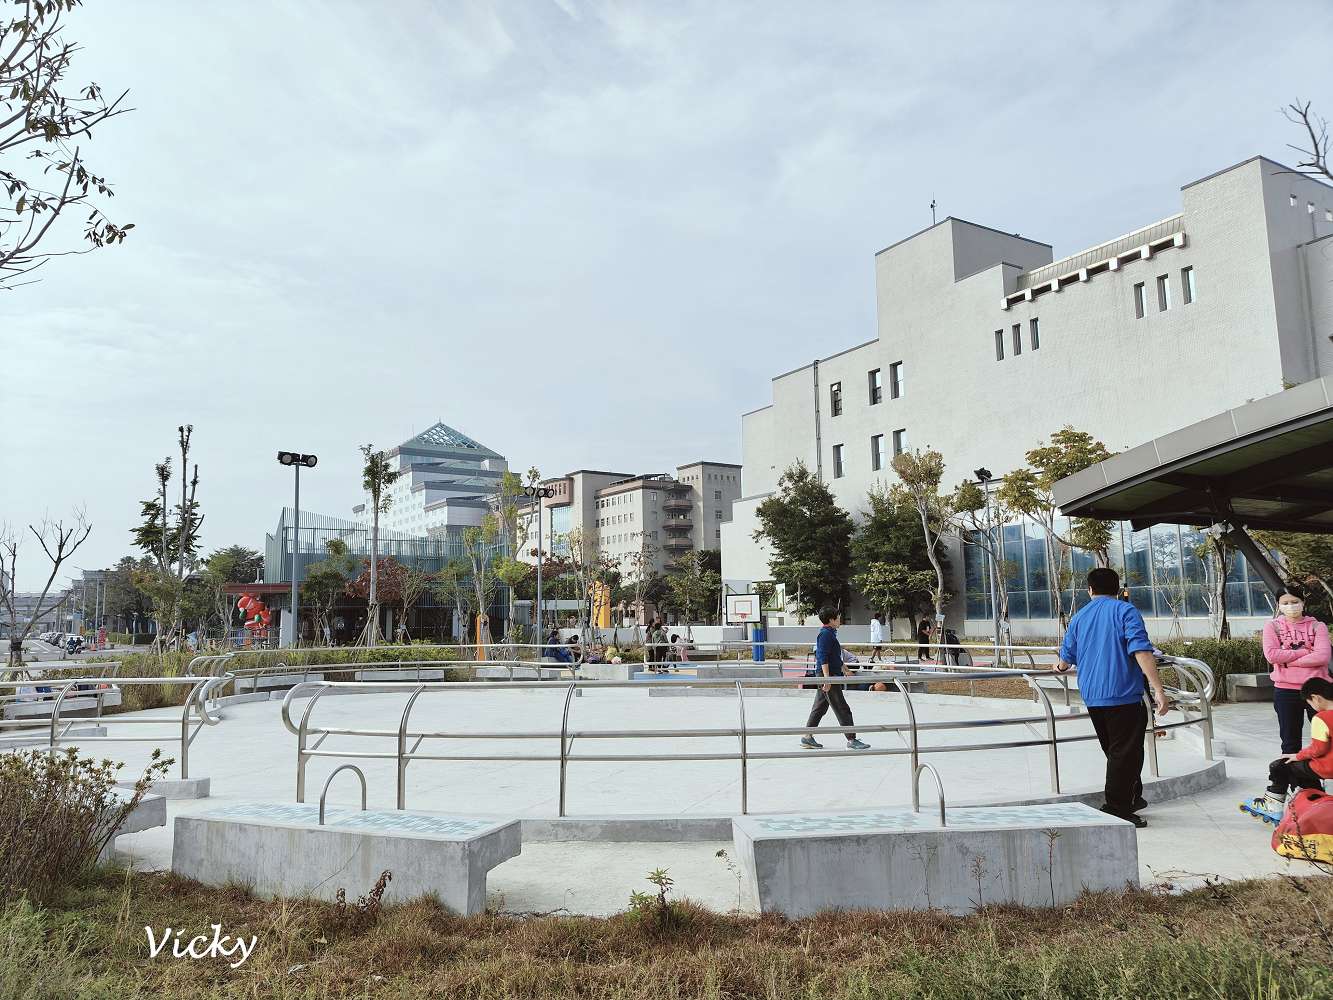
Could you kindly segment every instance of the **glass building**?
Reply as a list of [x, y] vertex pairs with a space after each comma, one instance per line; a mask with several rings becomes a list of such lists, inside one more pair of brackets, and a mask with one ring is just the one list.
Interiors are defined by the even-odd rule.
[[[1146, 618], [1209, 617], [1210, 573], [1207, 539], [1198, 528], [1164, 524], [1134, 532], [1127, 523], [1114, 523], [1108, 563], [1117, 572], [1133, 603]], [[1001, 567], [1010, 620], [1058, 618], [1060, 608], [1055, 608], [1048, 576], [1044, 525], [1027, 520], [1002, 527]], [[1226, 600], [1228, 617], [1271, 616], [1274, 610], [1266, 587], [1238, 553], [1232, 553], [1227, 569]], [[968, 543], [963, 546], [967, 620], [990, 620], [992, 616], [987, 579], [987, 554], [979, 544]], [[1065, 613], [1087, 604], [1086, 573], [1097, 564], [1091, 553], [1075, 549], [1063, 554], [1057, 584]], [[1057, 532], [1066, 534], [1069, 523], [1063, 519], [1057, 521]]]

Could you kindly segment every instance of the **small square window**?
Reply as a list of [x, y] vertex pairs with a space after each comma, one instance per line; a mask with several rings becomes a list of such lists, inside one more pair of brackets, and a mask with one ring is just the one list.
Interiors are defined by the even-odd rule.
[[871, 463], [872, 471], [879, 471], [883, 470], [886, 464], [885, 447], [885, 437], [883, 433], [871, 436]]
[[1040, 343], [1039, 322], [1037, 318], [1032, 318], [1029, 325], [1030, 329], [1030, 348], [1035, 351], [1040, 348]]
[[904, 389], [903, 372], [903, 362], [897, 362], [890, 365], [890, 394], [892, 399], [896, 399], [901, 398]]
[[995, 352], [996, 360], [1000, 361], [1004, 360], [1004, 332], [1002, 329], [994, 331]]
[[842, 391], [840, 382], [835, 382], [830, 384], [830, 406], [831, 416], [839, 416], [842, 412]]
[[838, 444], [833, 446], [833, 474], [834, 478], [842, 478], [845, 473], [843, 458], [843, 445]]
[[1307, 202], [1307, 214], [1313, 215], [1315, 211], [1315, 206], [1313, 202]]
[[876, 369], [868, 372], [868, 386], [869, 404], [874, 405], [879, 404], [882, 400], [882, 378], [881, 369]]
[[723, 512], [719, 509], [715, 511], [715, 520], [721, 521], [723, 517]]
[[1294, 194], [1289, 194], [1289, 205], [1294, 208], [1298, 202], [1297, 196]]
[[1135, 311], [1136, 318], [1140, 319], [1144, 318], [1146, 311], [1146, 297], [1145, 284], [1141, 282], [1135, 284], [1133, 288]]
[[1021, 324], [1014, 324], [1012, 327], [1012, 344], [1014, 357], [1022, 354]]
[[893, 452], [895, 457], [902, 454], [907, 448], [906, 429], [898, 429], [893, 432]]
[[715, 490], [714, 493], [715, 500], [721, 501], [722, 497], [722, 490]]
[[1333, 209], [1325, 209], [1324, 213], [1324, 217], [1326, 222], [1333, 222]]

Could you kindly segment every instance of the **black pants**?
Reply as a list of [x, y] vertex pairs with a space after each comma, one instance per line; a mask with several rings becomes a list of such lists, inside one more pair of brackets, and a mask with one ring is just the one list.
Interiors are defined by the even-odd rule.
[[1142, 797], [1141, 773], [1144, 761], [1146, 728], [1149, 720], [1146, 706], [1141, 701], [1132, 704], [1104, 707], [1089, 707], [1088, 711], [1100, 744], [1107, 758], [1105, 789], [1106, 804], [1113, 813], [1125, 816], [1135, 813], [1134, 802]]
[[1305, 717], [1313, 718], [1315, 713], [1300, 697], [1299, 690], [1274, 688], [1274, 708], [1278, 718], [1282, 754], [1292, 754], [1301, 750], [1303, 742], [1303, 727]]
[[[816, 696], [806, 723], [807, 728], [817, 728], [831, 706], [840, 726], [854, 726], [852, 713], [846, 701], [842, 686], [832, 685], [827, 695], [820, 686], [817, 690]], [[846, 732], [845, 736], [848, 741], [856, 739], [855, 732]]]
[[1269, 767], [1269, 791], [1278, 795], [1285, 795], [1289, 788], [1306, 789], [1323, 789], [1322, 780], [1312, 769], [1308, 761], [1287, 761], [1279, 759], [1272, 762]]

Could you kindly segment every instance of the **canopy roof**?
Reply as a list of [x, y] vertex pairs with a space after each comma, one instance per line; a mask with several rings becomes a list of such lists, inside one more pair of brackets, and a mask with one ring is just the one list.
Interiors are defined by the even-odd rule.
[[1127, 521], [1136, 529], [1163, 522], [1204, 526], [1223, 521], [1251, 529], [1333, 534], [1333, 377], [1325, 377], [1241, 406], [1131, 449], [1054, 484], [1054, 498], [1063, 515]]

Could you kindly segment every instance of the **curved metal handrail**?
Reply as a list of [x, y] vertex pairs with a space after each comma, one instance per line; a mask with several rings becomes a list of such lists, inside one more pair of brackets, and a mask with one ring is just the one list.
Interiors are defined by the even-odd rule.
[[937, 788], [940, 827], [946, 826], [946, 809], [945, 796], [941, 778], [936, 768], [928, 763], [920, 763], [915, 766], [913, 778], [912, 801], [914, 813], [920, 813], [919, 786], [920, 775], [924, 771], [929, 771], [934, 778]]
[[362, 801], [361, 806], [362, 812], [367, 810], [367, 787], [366, 778], [360, 768], [352, 764], [344, 764], [335, 769], [328, 777], [321, 792], [319, 802], [318, 825], [324, 825], [325, 819], [325, 807], [327, 793], [334, 777], [343, 770], [350, 770], [356, 774], [360, 780]]

